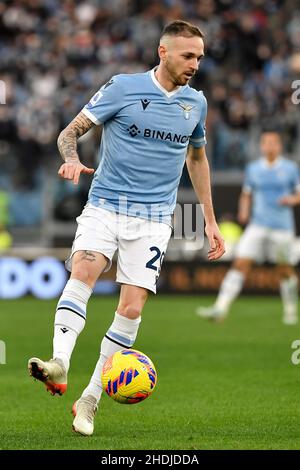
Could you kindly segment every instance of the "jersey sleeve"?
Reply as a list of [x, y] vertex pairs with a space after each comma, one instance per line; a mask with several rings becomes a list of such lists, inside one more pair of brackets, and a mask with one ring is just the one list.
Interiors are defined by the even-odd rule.
[[94, 124], [98, 125], [102, 124], [113, 117], [122, 107], [124, 93], [121, 85], [121, 81], [119, 76], [113, 77], [94, 94], [90, 100], [84, 107], [82, 111]]
[[252, 178], [251, 166], [249, 165], [247, 165], [245, 171], [244, 184], [243, 182], [242, 192], [247, 193], [251, 193], [253, 189], [254, 186]]
[[207, 101], [204, 95], [202, 93], [201, 97], [202, 96], [200, 107], [200, 119], [191, 136], [189, 142], [193, 147], [198, 148], [202, 147], [207, 144], [206, 143], [206, 129], [205, 125], [207, 113]]

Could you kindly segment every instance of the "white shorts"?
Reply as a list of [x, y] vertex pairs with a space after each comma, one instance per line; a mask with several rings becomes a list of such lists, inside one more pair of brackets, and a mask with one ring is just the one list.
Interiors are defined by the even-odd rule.
[[250, 224], [245, 230], [237, 246], [235, 253], [235, 258], [244, 258], [251, 259], [259, 263], [266, 261], [278, 264], [286, 264], [293, 265], [297, 264], [297, 257], [295, 251], [295, 237], [293, 231], [273, 229], [252, 224]]
[[77, 219], [78, 226], [72, 248], [71, 254], [66, 263], [66, 268], [71, 271], [73, 254], [78, 251], [85, 250], [102, 253], [109, 261], [105, 271], [110, 269], [114, 254], [118, 248], [117, 273], [116, 282], [123, 284], [128, 284], [146, 288], [156, 294], [156, 286], [164, 256], [171, 234], [172, 229], [168, 224], [149, 221], [145, 219], [119, 214], [88, 204]]

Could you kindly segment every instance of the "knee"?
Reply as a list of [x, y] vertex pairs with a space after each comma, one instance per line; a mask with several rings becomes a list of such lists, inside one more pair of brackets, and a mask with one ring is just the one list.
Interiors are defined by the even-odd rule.
[[72, 269], [72, 273], [71, 277], [76, 279], [86, 284], [93, 289], [94, 285], [94, 281], [91, 275], [90, 274], [88, 269], [81, 265], [77, 263], [73, 265]]
[[117, 310], [120, 315], [130, 319], [136, 319], [141, 316], [143, 305], [137, 304], [132, 304], [120, 303]]
[[134, 286], [123, 285], [121, 289], [121, 293], [117, 310], [119, 314], [130, 319], [136, 319], [141, 315], [143, 308], [148, 296], [148, 292], [146, 289]]
[[247, 260], [239, 258], [234, 261], [233, 268], [234, 269], [239, 271], [246, 277], [251, 269], [252, 263]]

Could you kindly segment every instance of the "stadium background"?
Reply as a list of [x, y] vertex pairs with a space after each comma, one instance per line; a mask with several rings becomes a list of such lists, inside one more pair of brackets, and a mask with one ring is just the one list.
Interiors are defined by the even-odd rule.
[[[157, 45], [160, 32], [165, 23], [177, 18], [189, 20], [199, 26], [205, 33], [205, 58], [191, 86], [204, 91], [209, 103], [207, 126], [208, 145], [207, 152], [211, 164], [214, 202], [218, 220], [235, 221], [239, 193], [245, 164], [258, 156], [257, 142], [262, 125], [272, 117], [283, 125], [286, 154], [297, 162], [300, 158], [300, 107], [292, 103], [292, 82], [300, 76], [300, 18], [293, 1], [171, 0], [159, 1], [144, 1], [125, 0], [99, 1], [18, 0], [0, 2], [0, 79], [6, 84], [6, 105], [0, 105], [0, 221], [3, 231], [8, 229], [12, 239], [2, 232], [2, 251], [11, 243], [8, 256], [20, 256], [28, 260], [47, 255], [50, 248], [61, 248], [50, 253], [63, 260], [71, 244], [75, 228], [74, 221], [85, 203], [90, 182], [88, 177], [81, 178], [79, 187], [57, 178], [56, 173], [60, 162], [56, 142], [59, 131], [66, 126], [100, 86], [116, 73], [145, 71], [157, 64]], [[195, 260], [195, 268], [205, 261], [206, 250], [199, 250], [199, 245], [172, 240], [166, 257], [165, 272], [169, 269], [168, 261]], [[79, 145], [79, 152], [84, 162], [93, 167], [97, 166], [97, 150], [101, 130], [97, 129], [82, 138]], [[196, 202], [186, 169], [184, 169], [178, 199], [180, 204]], [[201, 282], [194, 281], [195, 288], [216, 290], [224, 269], [220, 273], [215, 282], [205, 278], [205, 269], [201, 271]], [[273, 290], [278, 286], [265, 269], [265, 282], [260, 283], [260, 289]], [[167, 277], [161, 279], [161, 289], [172, 290], [172, 267]], [[184, 277], [174, 290], [182, 284], [184, 292], [188, 291]], [[300, 210], [297, 214], [297, 233], [300, 234]], [[232, 251], [228, 245], [227, 261], [231, 259]], [[253, 282], [246, 286], [253, 289]], [[189, 276], [185, 269], [182, 275]], [[177, 278], [181, 271], [178, 267]]]
[[[300, 79], [300, 11], [296, 1], [288, 0], [169, 0], [157, 1], [135, 0], [9, 0], [0, 2], [0, 79], [6, 88], [6, 99], [0, 107], [0, 298], [13, 300], [0, 300], [0, 338], [7, 346], [7, 365], [0, 365], [3, 398], [13, 404], [1, 410], [0, 448], [191, 448], [299, 448], [298, 369], [290, 364], [291, 342], [299, 336], [298, 326], [289, 331], [281, 325], [277, 270], [269, 266], [257, 267], [245, 288], [247, 292], [272, 294], [268, 297], [243, 297], [236, 302], [231, 319], [219, 330], [195, 317], [194, 310], [198, 304], [211, 302], [213, 297], [203, 297], [203, 293], [215, 293], [232, 257], [232, 243], [237, 239], [235, 220], [238, 200], [245, 164], [258, 156], [258, 137], [263, 124], [274, 119], [282, 125], [286, 154], [296, 161], [300, 161], [300, 105], [292, 102], [292, 82]], [[118, 409], [107, 417], [109, 404], [104, 403], [104, 420], [110, 437], [119, 426], [119, 419], [126, 420], [128, 428], [137, 439], [132, 442], [125, 433], [100, 443], [97, 436], [85, 444], [72, 439], [67, 443], [61, 430], [65, 428], [64, 408], [74, 396], [63, 398], [52, 410], [55, 427], [43, 433], [49, 422], [43, 410], [49, 407], [48, 399], [25, 378], [26, 360], [33, 354], [50, 355], [54, 301], [38, 300], [34, 297], [56, 298], [65, 283], [62, 261], [67, 256], [75, 230], [74, 220], [84, 205], [91, 179], [82, 176], [79, 187], [56, 177], [60, 162], [56, 142], [59, 131], [66, 126], [99, 87], [115, 74], [144, 71], [157, 64], [157, 43], [163, 24], [179, 18], [193, 22], [205, 32], [205, 59], [191, 86], [203, 90], [208, 100], [207, 137], [207, 152], [211, 167], [214, 205], [219, 221], [233, 222], [229, 230], [227, 255], [222, 262], [206, 264], [206, 249], [200, 250], [201, 242], [171, 240], [162, 272], [159, 291], [173, 294], [150, 299], [145, 311], [145, 324], [137, 345], [158, 362], [162, 388], [153, 399], [155, 409], [149, 404], [141, 405], [139, 417], [146, 426], [142, 429], [133, 410]], [[79, 393], [89, 374], [98, 349], [98, 340], [92, 332], [109, 324], [116, 298], [112, 296], [97, 297], [91, 302], [90, 325], [74, 357], [73, 388]], [[97, 166], [97, 151], [101, 130], [97, 129], [80, 139], [79, 154], [89, 166]], [[179, 204], [195, 203], [195, 196], [185, 169], [178, 194]], [[116, 292], [113, 269], [97, 287], [98, 294]], [[186, 382], [193, 400], [182, 403]], [[297, 235], [300, 235], [300, 209], [296, 213]], [[40, 412], [31, 414], [28, 427], [28, 405]], [[200, 409], [200, 427], [194, 409]], [[175, 298], [175, 293], [194, 294]], [[34, 295], [20, 299], [29, 292]]]

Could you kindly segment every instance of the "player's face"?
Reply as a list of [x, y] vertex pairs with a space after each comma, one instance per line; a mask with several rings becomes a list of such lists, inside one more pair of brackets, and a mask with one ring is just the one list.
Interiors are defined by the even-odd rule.
[[204, 57], [204, 44], [202, 39], [196, 36], [188, 38], [180, 36], [170, 38], [166, 47], [164, 65], [170, 79], [177, 86], [181, 86], [186, 85], [195, 74], [197, 72], [201, 58]]
[[281, 139], [279, 134], [275, 132], [266, 132], [262, 134], [260, 142], [260, 147], [262, 154], [266, 156], [266, 157], [275, 158], [281, 154], [282, 150], [282, 144]]

